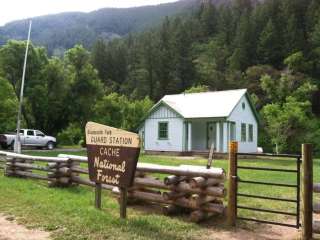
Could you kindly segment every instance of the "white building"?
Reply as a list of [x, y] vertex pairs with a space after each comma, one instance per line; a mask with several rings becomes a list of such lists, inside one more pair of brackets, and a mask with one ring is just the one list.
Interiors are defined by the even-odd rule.
[[212, 144], [216, 152], [224, 153], [228, 152], [228, 141], [235, 140], [239, 142], [239, 152], [257, 152], [258, 124], [258, 115], [246, 89], [235, 90], [184, 94], [170, 95], [164, 96], [150, 111], [139, 128], [139, 132], [143, 140], [144, 148], [146, 152], [167, 152], [176, 153], [205, 152], [209, 150]]

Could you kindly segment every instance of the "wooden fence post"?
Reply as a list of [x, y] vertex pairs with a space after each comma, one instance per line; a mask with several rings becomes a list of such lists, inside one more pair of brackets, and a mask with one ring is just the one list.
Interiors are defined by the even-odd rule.
[[101, 200], [102, 184], [100, 183], [95, 183], [95, 206], [97, 209], [101, 209]]
[[227, 221], [229, 226], [235, 226], [236, 224], [237, 209], [236, 207], [237, 201], [236, 197], [237, 185], [237, 171], [236, 167], [237, 165], [237, 161], [238, 143], [236, 142], [230, 142], [229, 147], [229, 160], [228, 181], [228, 198], [227, 217]]
[[120, 218], [121, 218], [125, 219], [127, 215], [127, 210], [126, 212], [127, 206], [127, 189], [122, 187], [120, 189]]
[[303, 208], [302, 227], [302, 238], [303, 240], [307, 240], [312, 239], [313, 225], [313, 168], [312, 149], [312, 145], [310, 144], [303, 144], [302, 147], [302, 164], [303, 168], [302, 191]]

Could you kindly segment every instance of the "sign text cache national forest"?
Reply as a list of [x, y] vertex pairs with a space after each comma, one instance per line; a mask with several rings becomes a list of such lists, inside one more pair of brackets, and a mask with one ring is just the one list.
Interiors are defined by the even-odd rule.
[[92, 122], [88, 122], [86, 126], [86, 138], [88, 159], [89, 175], [91, 181], [98, 183], [117, 186], [123, 188], [127, 188], [131, 186], [133, 182], [137, 163], [140, 151], [139, 142], [140, 144], [139, 135], [137, 134], [107, 126]]

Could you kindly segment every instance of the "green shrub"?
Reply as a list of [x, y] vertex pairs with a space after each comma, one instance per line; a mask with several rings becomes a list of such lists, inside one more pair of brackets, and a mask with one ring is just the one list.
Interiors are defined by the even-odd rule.
[[82, 147], [86, 147], [86, 143], [85, 139], [81, 139], [78, 144], [79, 145]]
[[96, 122], [114, 127], [119, 128], [125, 129], [131, 131], [136, 131], [144, 117], [146, 115], [153, 105], [153, 102], [147, 97], [143, 99], [139, 100], [134, 100], [130, 99], [123, 95], [120, 95], [116, 93], [112, 93], [103, 97], [103, 98], [95, 104], [94, 110], [95, 116], [93, 120]]
[[1, 98], [0, 103], [0, 133], [3, 133], [7, 131], [13, 131], [16, 127], [16, 120], [18, 101], [15, 95], [14, 90], [10, 84], [8, 80], [5, 79], [0, 76], [0, 94]]
[[67, 128], [60, 133], [58, 135], [58, 144], [63, 145], [76, 145], [80, 143], [80, 139], [81, 141], [84, 137], [84, 133], [83, 131], [77, 124], [71, 123]]

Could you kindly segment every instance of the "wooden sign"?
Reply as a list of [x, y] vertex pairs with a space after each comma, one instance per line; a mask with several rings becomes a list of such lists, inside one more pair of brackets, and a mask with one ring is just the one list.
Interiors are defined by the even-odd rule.
[[134, 133], [92, 122], [88, 122], [86, 126], [86, 138], [88, 159], [89, 175], [91, 181], [98, 183], [116, 186], [123, 188], [130, 187], [133, 183], [135, 171], [140, 151], [140, 142], [139, 135]]
[[128, 187], [132, 186], [140, 151], [140, 142], [139, 135], [134, 133], [96, 123], [92, 122], [88, 122], [85, 129], [86, 135], [86, 139], [88, 160], [89, 176], [90, 180], [96, 183], [95, 200], [95, 205], [99, 210], [101, 207], [101, 192], [102, 184], [106, 184], [116, 186], [120, 188], [120, 218], [126, 218], [127, 192]]

